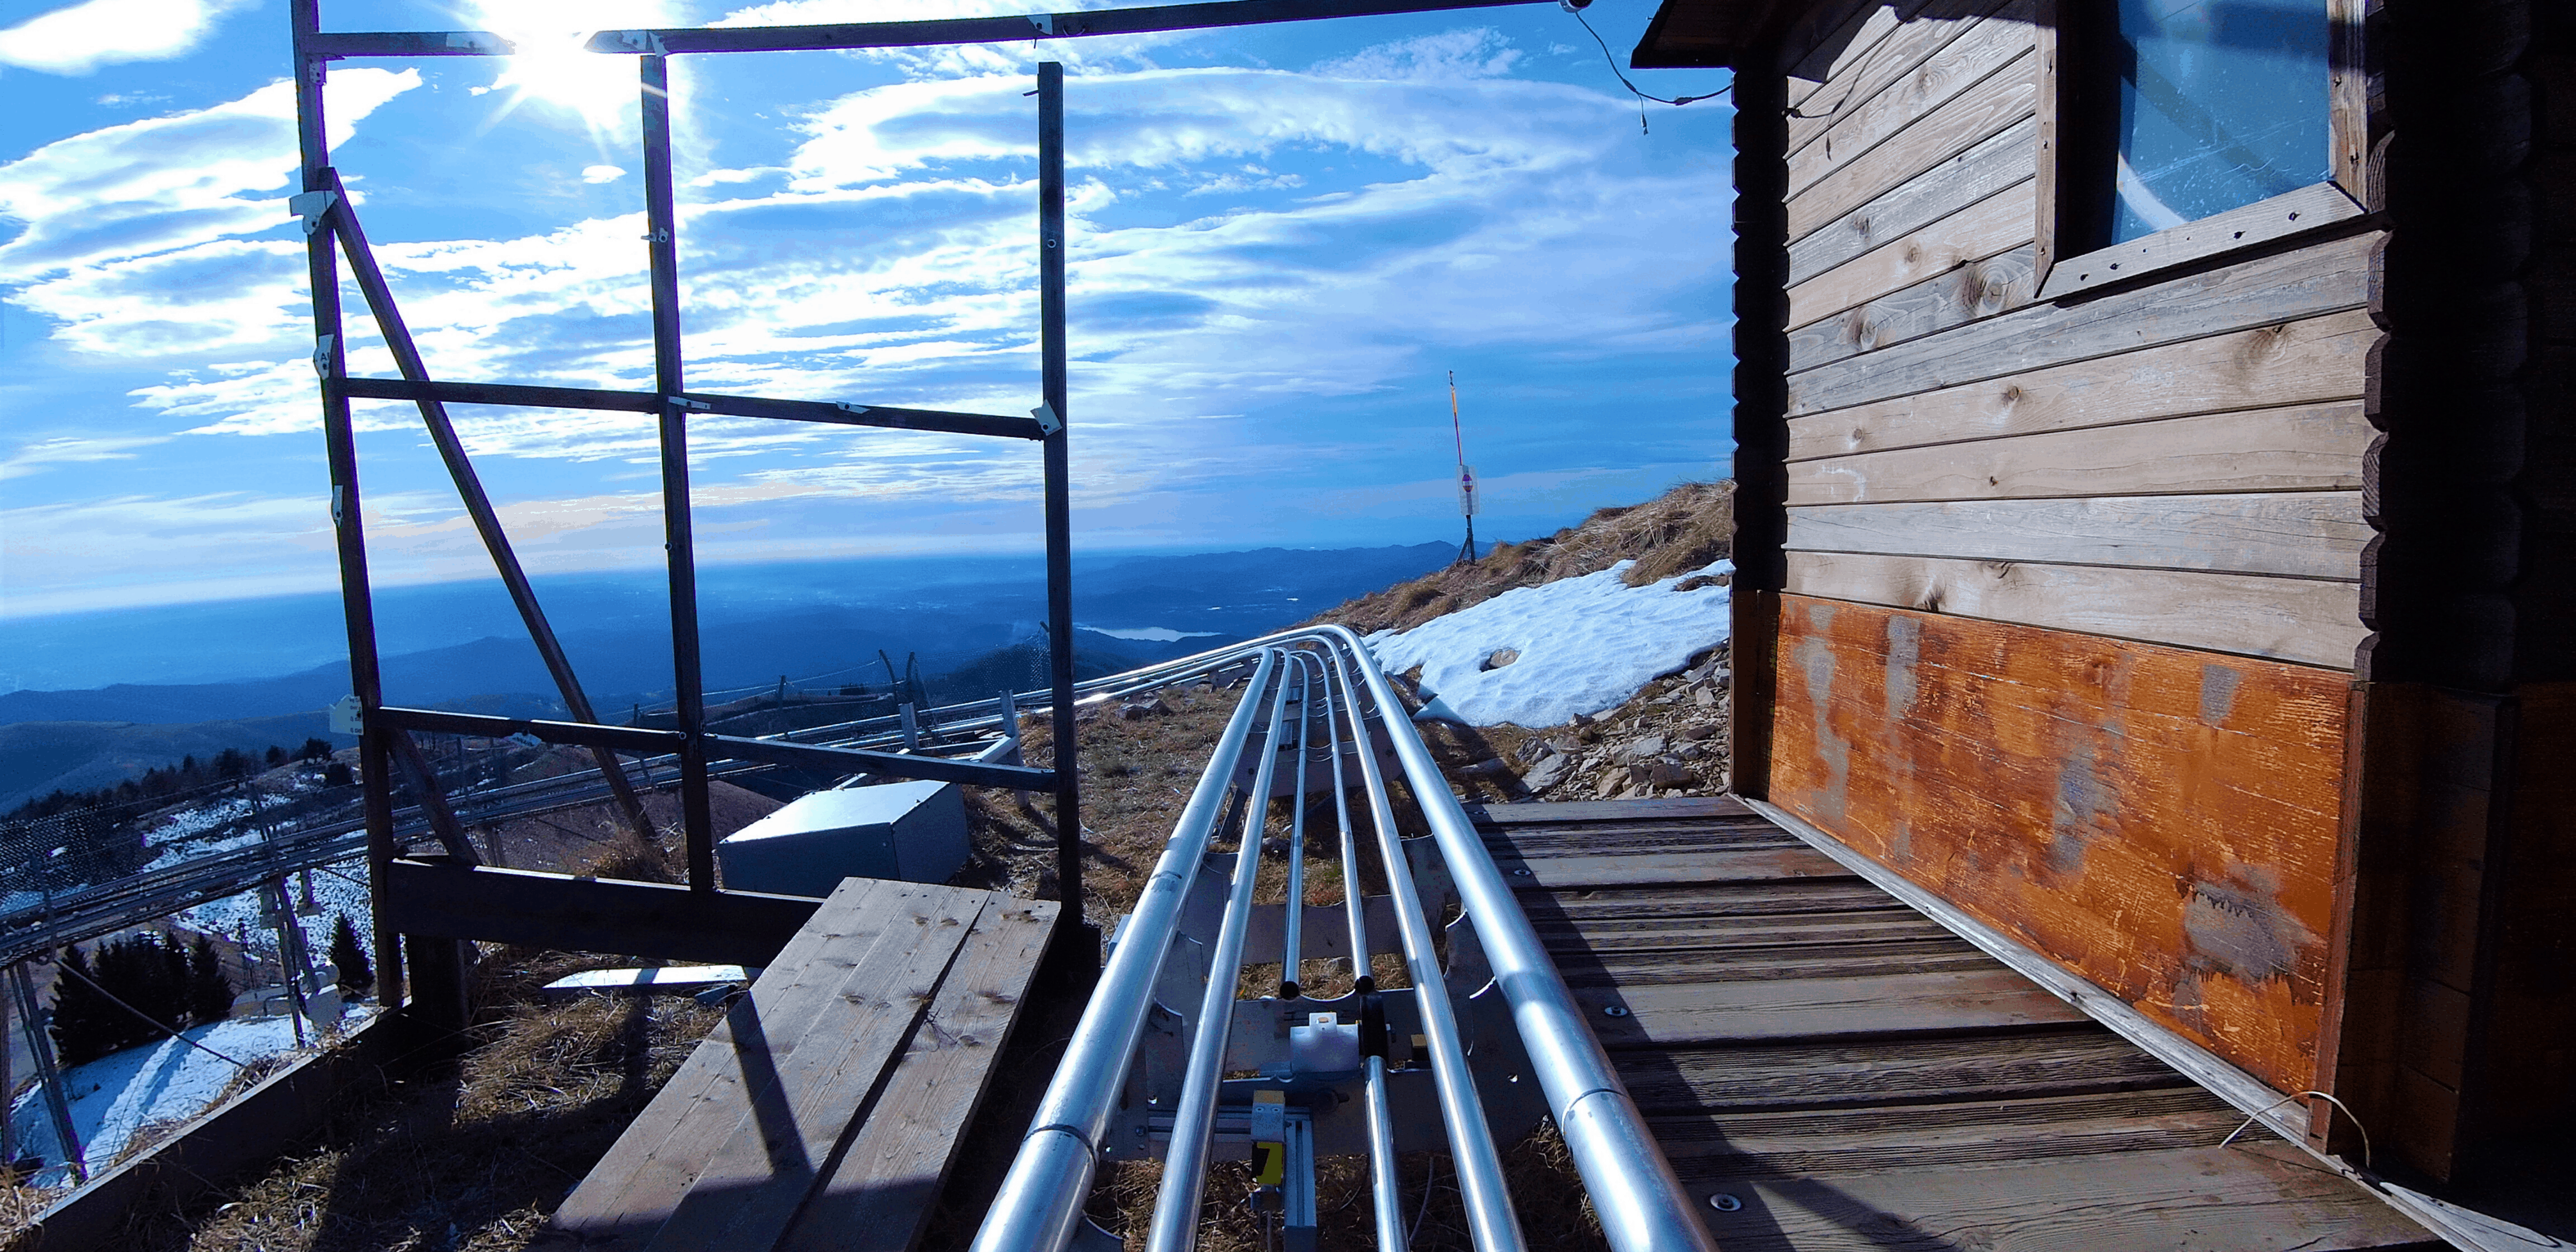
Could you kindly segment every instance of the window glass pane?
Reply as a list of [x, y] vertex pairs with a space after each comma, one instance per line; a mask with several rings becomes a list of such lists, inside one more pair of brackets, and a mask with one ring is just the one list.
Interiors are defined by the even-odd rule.
[[2112, 242], [2131, 239], [2278, 195], [2329, 178], [2328, 25], [2325, 0], [2119, 0], [2120, 113]]

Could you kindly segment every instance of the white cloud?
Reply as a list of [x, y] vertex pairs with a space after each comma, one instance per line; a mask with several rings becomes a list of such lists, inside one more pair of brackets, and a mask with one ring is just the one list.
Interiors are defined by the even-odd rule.
[[82, 76], [107, 63], [172, 59], [194, 50], [224, 14], [249, 5], [255, 0], [87, 0], [47, 12], [0, 31], [0, 63], [56, 74]]
[[[292, 84], [281, 80], [238, 99], [201, 110], [109, 127], [50, 143], [0, 168], [0, 216], [26, 224], [21, 235], [0, 247], [0, 283], [21, 282], [88, 266], [270, 229], [288, 220], [282, 201], [298, 159]], [[334, 144], [353, 136], [355, 124], [390, 99], [421, 84], [419, 72], [360, 68], [334, 72], [327, 91]]]
[[27, 443], [0, 460], [0, 481], [28, 476], [58, 465], [136, 459], [139, 450], [168, 442], [168, 436], [138, 437], [61, 437], [41, 439]]
[[602, 164], [595, 164], [584, 168], [581, 172], [583, 181], [589, 184], [602, 184], [614, 181], [625, 176], [627, 171], [617, 166]]
[[1330, 78], [1431, 81], [1506, 76], [1523, 55], [1498, 32], [1487, 28], [1455, 30], [1371, 47], [1353, 55], [1318, 63], [1312, 72]]

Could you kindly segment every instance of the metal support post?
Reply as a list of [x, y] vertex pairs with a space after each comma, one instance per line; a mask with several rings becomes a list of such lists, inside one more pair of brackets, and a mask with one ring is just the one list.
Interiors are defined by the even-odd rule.
[[74, 1181], [87, 1181], [85, 1155], [71, 1117], [56, 1058], [46, 1031], [45, 1015], [23, 963], [10, 965], [9, 974], [22, 1030], [37, 1070], [37, 1078], [67, 1164]]
[[1044, 522], [1046, 534], [1059, 895], [1064, 911], [1059, 922], [1086, 929], [1094, 967], [1098, 964], [1097, 927], [1085, 920], [1082, 881], [1083, 847], [1077, 769], [1070, 545], [1065, 258], [1063, 66], [1047, 61], [1038, 67], [1039, 133], [1040, 267], [1043, 421], [1053, 426], [1044, 439]]
[[[360, 771], [378, 951], [391, 954], [398, 941], [386, 923], [382, 897], [385, 869], [395, 854], [389, 754], [386, 736], [375, 715], [383, 700], [364, 537], [353, 426], [347, 398], [336, 385], [346, 371], [337, 261], [328, 235], [307, 236], [308, 274], [315, 339], [314, 365], [320, 375], [323, 427], [331, 486], [329, 503], [340, 573], [352, 692], [361, 706]], [[323, 99], [327, 61], [299, 55], [295, 69], [302, 190], [307, 193], [333, 191]], [[320, 30], [318, 0], [291, 0], [291, 21], [298, 46]], [[399, 1003], [402, 987], [399, 974], [389, 974], [382, 1001], [390, 1007]]]
[[663, 399], [659, 427], [678, 729], [688, 736], [680, 751], [682, 812], [690, 889], [707, 893], [716, 889], [706, 750], [704, 704], [691, 509], [678, 279], [667, 65], [665, 56], [640, 57], [641, 113], [657, 388]]

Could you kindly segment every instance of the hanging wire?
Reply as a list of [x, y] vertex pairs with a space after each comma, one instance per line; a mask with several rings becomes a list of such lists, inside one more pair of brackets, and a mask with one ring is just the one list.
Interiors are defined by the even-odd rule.
[[1567, 10], [1573, 14], [1600, 47], [1611, 70], [1620, 83], [1639, 100], [1641, 133], [1649, 133], [1644, 105], [1649, 101], [1676, 106], [1681, 106], [1717, 97], [1732, 90], [1732, 74], [1727, 85], [1706, 93], [1668, 98], [1645, 92], [1628, 79], [1605, 40], [1590, 24], [1579, 7]]

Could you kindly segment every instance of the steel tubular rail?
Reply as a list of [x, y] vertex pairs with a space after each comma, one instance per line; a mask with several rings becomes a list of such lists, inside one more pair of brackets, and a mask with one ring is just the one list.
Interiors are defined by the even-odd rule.
[[[1310, 670], [1320, 671], [1320, 667], [1309, 653], [1301, 649], [1289, 655], [1296, 664], [1300, 717], [1298, 723], [1295, 778], [1284, 891], [1281, 999], [1295, 999], [1301, 995], [1302, 967], [1302, 921], [1308, 768], [1314, 692], [1320, 684], [1310, 680]], [[1266, 789], [1255, 789], [1265, 797]]]
[[[1512, 1010], [1516, 1026], [1611, 1246], [1621, 1252], [1717, 1251], [1714, 1242], [1557, 970], [1418, 733], [1402, 717], [1394, 690], [1354, 632], [1343, 626], [1317, 627], [1359, 655], [1357, 667], [1379, 705], [1390, 713], [1383, 721], [1416, 798], [1439, 845], [1481, 947]], [[1364, 769], [1375, 762], [1363, 751]]]
[[[1148, 1252], [1186, 1252], [1195, 1246], [1208, 1155], [1213, 1139], [1218, 1097], [1254, 889], [1257, 882], [1289, 686], [1286, 665], [1272, 666], [1284, 654], [1265, 650], [1263, 668], [1275, 687], [1267, 728], [1243, 820], [1227, 901], [1214, 946], [1184, 1070], [1184, 1079], [1147, 1242]], [[1252, 706], [1264, 692], [1258, 680], [1247, 691], [1243, 705]]]
[[[1357, 758], [1402, 941], [1403, 953], [1431, 1055], [1437, 1093], [1474, 1245], [1482, 1252], [1516, 1252], [1525, 1247], [1484, 1110], [1470, 1071], [1423, 904], [1405, 859], [1393, 807], [1362, 714], [1362, 705], [1336, 648], [1331, 655], [1335, 676], [1345, 694], [1344, 708], [1358, 749]], [[1400, 744], [1399, 726], [1411, 731], [1391, 690], [1372, 683], [1384, 730]], [[1374, 663], [1363, 656], [1357, 662], [1364, 673], [1374, 675]], [[1420, 778], [1407, 774], [1415, 791], [1423, 789]], [[1436, 784], [1440, 795], [1450, 795], [1444, 779]]]
[[1098, 1145], [1122, 1089], [1152, 1002], [1152, 989], [1175, 933], [1181, 906], [1211, 839], [1256, 712], [1256, 698], [1276, 666], [1273, 654], [1263, 653], [1252, 683], [1222, 735], [1101, 975], [1018, 1153], [973, 1243], [976, 1252], [1025, 1252], [1066, 1247], [1080, 1222], [1098, 1159]]

